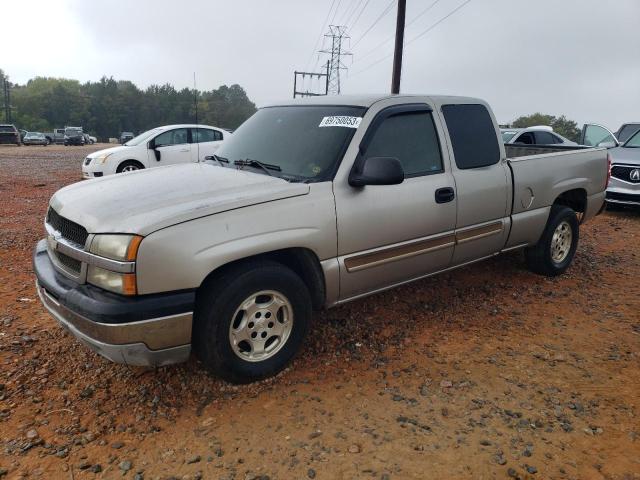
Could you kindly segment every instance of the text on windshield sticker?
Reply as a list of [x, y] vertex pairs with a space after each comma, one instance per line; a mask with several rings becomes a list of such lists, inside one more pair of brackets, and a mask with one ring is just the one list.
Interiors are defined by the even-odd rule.
[[318, 127], [335, 127], [358, 128], [363, 117], [345, 116], [327, 116], [322, 119]]

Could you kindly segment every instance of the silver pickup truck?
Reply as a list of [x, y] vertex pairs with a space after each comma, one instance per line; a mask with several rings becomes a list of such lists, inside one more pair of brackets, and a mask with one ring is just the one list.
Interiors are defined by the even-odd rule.
[[214, 373], [232, 382], [249, 382], [272, 375], [284, 368], [302, 344], [314, 310], [330, 307], [515, 249], [523, 249], [530, 270], [551, 277], [567, 270], [578, 246], [579, 224], [601, 212], [609, 176], [606, 149], [514, 150], [518, 158], [508, 158], [496, 121], [487, 103], [471, 97], [403, 96], [341, 96], [292, 101], [259, 109], [207, 162], [169, 166], [76, 183], [59, 190], [51, 199], [45, 223], [48, 236], [37, 244], [33, 258], [39, 296], [50, 313], [83, 343], [113, 361], [136, 365], [164, 365], [186, 360], [192, 351]]

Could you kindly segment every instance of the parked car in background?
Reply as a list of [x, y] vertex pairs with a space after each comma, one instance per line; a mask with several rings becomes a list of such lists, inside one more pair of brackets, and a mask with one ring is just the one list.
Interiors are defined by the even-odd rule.
[[[502, 143], [495, 118], [485, 101], [467, 97], [379, 95], [292, 100], [258, 110], [219, 149], [212, 162], [188, 163], [69, 185], [52, 195], [46, 219], [47, 236], [35, 248], [33, 262], [38, 294], [51, 315], [90, 348], [113, 361], [134, 365], [164, 365], [187, 360], [192, 349], [208, 369], [232, 382], [249, 382], [273, 375], [285, 367], [303, 344], [313, 310], [327, 308], [509, 251], [523, 248], [530, 271], [552, 277], [568, 270], [578, 247], [580, 225], [602, 211], [608, 176], [606, 149], [545, 147], [548, 153], [511, 157], [510, 146]], [[201, 139], [209, 138], [211, 127], [183, 125], [153, 130], [128, 143], [148, 144], [147, 156], [155, 162], [153, 147], [199, 129]]]
[[607, 147], [611, 162], [611, 178], [606, 194], [606, 201], [610, 203], [640, 206], [640, 130], [636, 130], [625, 142], [620, 142], [614, 133], [605, 127], [597, 124], [586, 124], [583, 128], [581, 140], [583, 144], [596, 147]]
[[563, 145], [574, 146], [578, 144], [554, 132], [552, 128], [548, 126], [535, 126], [524, 128], [509, 128], [501, 129], [502, 140], [506, 144], [544, 145]]
[[616, 137], [619, 142], [622, 143], [626, 142], [633, 134], [640, 130], [640, 122], [634, 122], [632, 123], [626, 123], [621, 126], [615, 134]]
[[64, 144], [65, 129], [61, 128], [63, 129], [55, 129], [51, 132], [44, 132], [45, 137], [49, 140], [50, 144]]
[[85, 144], [88, 145], [95, 143], [95, 141], [91, 138], [95, 138], [93, 137], [92, 137], [86, 133], [84, 133]]
[[49, 141], [43, 133], [39, 132], [27, 132], [23, 139], [23, 145], [41, 145], [45, 146], [49, 145]]
[[0, 144], [14, 144], [20, 146], [21, 144], [20, 132], [17, 129], [13, 124], [0, 124]]
[[120, 143], [123, 144], [134, 138], [134, 134], [131, 132], [122, 132], [120, 136]]
[[98, 151], [87, 156], [82, 165], [82, 174], [84, 178], [101, 177], [107, 175], [166, 165], [204, 161], [205, 157], [213, 155], [223, 141], [232, 135], [222, 129], [204, 125], [170, 125], [153, 129], [143, 133], [120, 146]]
[[23, 129], [19, 129], [20, 137], [20, 138], [22, 142], [24, 138], [27, 133], [30, 133], [27, 130]]
[[86, 142], [84, 133], [83, 132], [82, 127], [65, 127], [64, 145], [85, 145]]
[[97, 138], [93, 136], [89, 136], [90, 142], [90, 144], [94, 144], [97, 143]]

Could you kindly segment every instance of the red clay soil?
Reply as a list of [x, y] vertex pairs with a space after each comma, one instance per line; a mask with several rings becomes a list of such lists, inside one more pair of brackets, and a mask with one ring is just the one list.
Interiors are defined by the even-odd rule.
[[609, 211], [582, 227], [578, 256], [567, 274], [551, 280], [528, 272], [518, 251], [317, 314], [304, 349], [290, 368], [273, 379], [248, 386], [232, 386], [208, 375], [197, 361], [153, 370], [112, 364], [85, 348], [56, 324], [36, 299], [31, 263], [32, 247], [44, 235], [43, 220], [49, 197], [60, 187], [79, 180], [82, 157], [100, 147], [0, 147], [0, 478], [83, 479], [87, 478], [188, 479], [394, 479], [419, 478], [640, 479], [640, 211]]

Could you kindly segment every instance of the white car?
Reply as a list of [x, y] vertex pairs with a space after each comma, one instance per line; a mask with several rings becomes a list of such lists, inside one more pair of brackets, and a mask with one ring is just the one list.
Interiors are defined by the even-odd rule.
[[206, 156], [211, 156], [219, 147], [222, 142], [231, 135], [227, 130], [204, 125], [181, 124], [158, 127], [143, 133], [130, 140], [123, 145], [98, 151], [87, 156], [84, 160], [82, 166], [82, 178], [91, 178], [155, 167], [183, 163], [193, 163], [204, 161]]
[[501, 129], [502, 138], [505, 144], [545, 145], [559, 145], [576, 146], [577, 144], [553, 131], [552, 127], [548, 126], [534, 126], [525, 128], [513, 128]]

